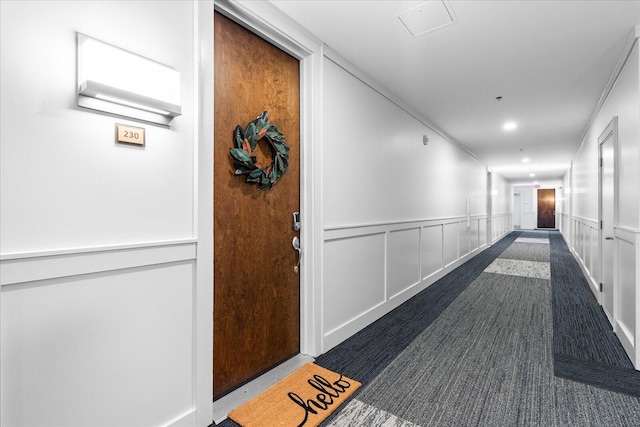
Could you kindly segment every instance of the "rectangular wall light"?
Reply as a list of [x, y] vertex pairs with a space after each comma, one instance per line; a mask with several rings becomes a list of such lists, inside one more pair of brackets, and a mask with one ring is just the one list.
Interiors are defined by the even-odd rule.
[[111, 114], [168, 126], [175, 117], [181, 115], [180, 96], [180, 73], [167, 66], [79, 33], [77, 33], [77, 66], [78, 106]]

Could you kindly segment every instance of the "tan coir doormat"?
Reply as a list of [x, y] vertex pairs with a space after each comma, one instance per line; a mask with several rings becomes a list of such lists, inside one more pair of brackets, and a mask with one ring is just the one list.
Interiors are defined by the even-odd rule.
[[246, 403], [230, 412], [227, 417], [244, 427], [312, 427], [317, 426], [332, 412], [337, 408], [356, 390], [360, 387], [360, 383], [312, 363], [307, 363], [296, 371]]

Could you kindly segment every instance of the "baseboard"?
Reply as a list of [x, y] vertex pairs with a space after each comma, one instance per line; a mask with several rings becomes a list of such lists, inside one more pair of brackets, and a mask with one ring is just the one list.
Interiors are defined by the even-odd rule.
[[197, 425], [196, 422], [197, 418], [196, 416], [197, 412], [195, 408], [193, 408], [164, 425], [161, 427], [193, 427]]
[[616, 320], [615, 325], [615, 332], [619, 340], [626, 352], [637, 371], [640, 370], [640, 361], [634, 356], [636, 355], [635, 340], [633, 335], [623, 324]]

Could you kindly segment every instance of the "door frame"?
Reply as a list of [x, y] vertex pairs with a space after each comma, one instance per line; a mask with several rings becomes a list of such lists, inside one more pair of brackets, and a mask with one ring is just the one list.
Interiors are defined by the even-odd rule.
[[[614, 332], [618, 332], [616, 326], [617, 313], [619, 313], [618, 288], [618, 274], [617, 270], [618, 258], [618, 248], [615, 242], [615, 231], [618, 225], [619, 188], [618, 173], [619, 156], [618, 147], [618, 117], [615, 116], [600, 135], [598, 140], [598, 222], [600, 225], [598, 231], [598, 247], [599, 275], [598, 282], [600, 282], [603, 276], [604, 258], [604, 241], [605, 237], [602, 225], [603, 217], [603, 171], [601, 166], [602, 156], [602, 144], [611, 139], [613, 151], [613, 198], [614, 202], [613, 211], [614, 247], [613, 256], [613, 313], [608, 313], [604, 310], [612, 326]], [[604, 298], [603, 291], [599, 290], [597, 298], [600, 305], [604, 305]]]
[[193, 73], [199, 87], [192, 106], [197, 113], [194, 126], [197, 131], [198, 144], [194, 152], [194, 164], [198, 166], [194, 177], [197, 196], [193, 233], [198, 239], [194, 289], [194, 392], [198, 426], [208, 426], [212, 423], [213, 381], [212, 363], [213, 345], [213, 236], [214, 231], [213, 206], [214, 71], [213, 49], [214, 9], [300, 60], [300, 116], [301, 128], [300, 132], [301, 216], [303, 224], [300, 235], [304, 256], [300, 277], [300, 353], [317, 357], [321, 349], [321, 317], [322, 247], [323, 238], [321, 165], [322, 161], [321, 139], [322, 107], [321, 99], [323, 50], [322, 43], [308, 34], [272, 4], [265, 2], [247, 2], [239, 3], [228, 0], [193, 0], [194, 20], [197, 24], [194, 30], [194, 48], [197, 52]]
[[[300, 61], [300, 186], [300, 212], [302, 223], [300, 236], [303, 252], [303, 261], [300, 277], [300, 353], [315, 356], [319, 355], [321, 334], [319, 317], [320, 309], [320, 299], [318, 286], [313, 286], [314, 283], [321, 283], [322, 225], [321, 196], [321, 144], [313, 141], [321, 141], [321, 100], [319, 96], [321, 85], [322, 44], [298, 28], [290, 18], [270, 3], [262, 2], [233, 2], [229, 0], [221, 0], [214, 3], [215, 10], [226, 16]], [[212, 193], [206, 195], [200, 194], [200, 198], [211, 197]]]

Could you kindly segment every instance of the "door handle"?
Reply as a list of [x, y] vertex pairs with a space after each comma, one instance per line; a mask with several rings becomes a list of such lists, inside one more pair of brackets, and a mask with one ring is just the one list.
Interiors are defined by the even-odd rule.
[[298, 261], [293, 270], [296, 275], [299, 271], [299, 267], [302, 259], [302, 251], [300, 242], [299, 237], [295, 236], [292, 241], [292, 246], [298, 253]]
[[605, 240], [614, 240], [614, 238], [612, 237], [605, 237]]

